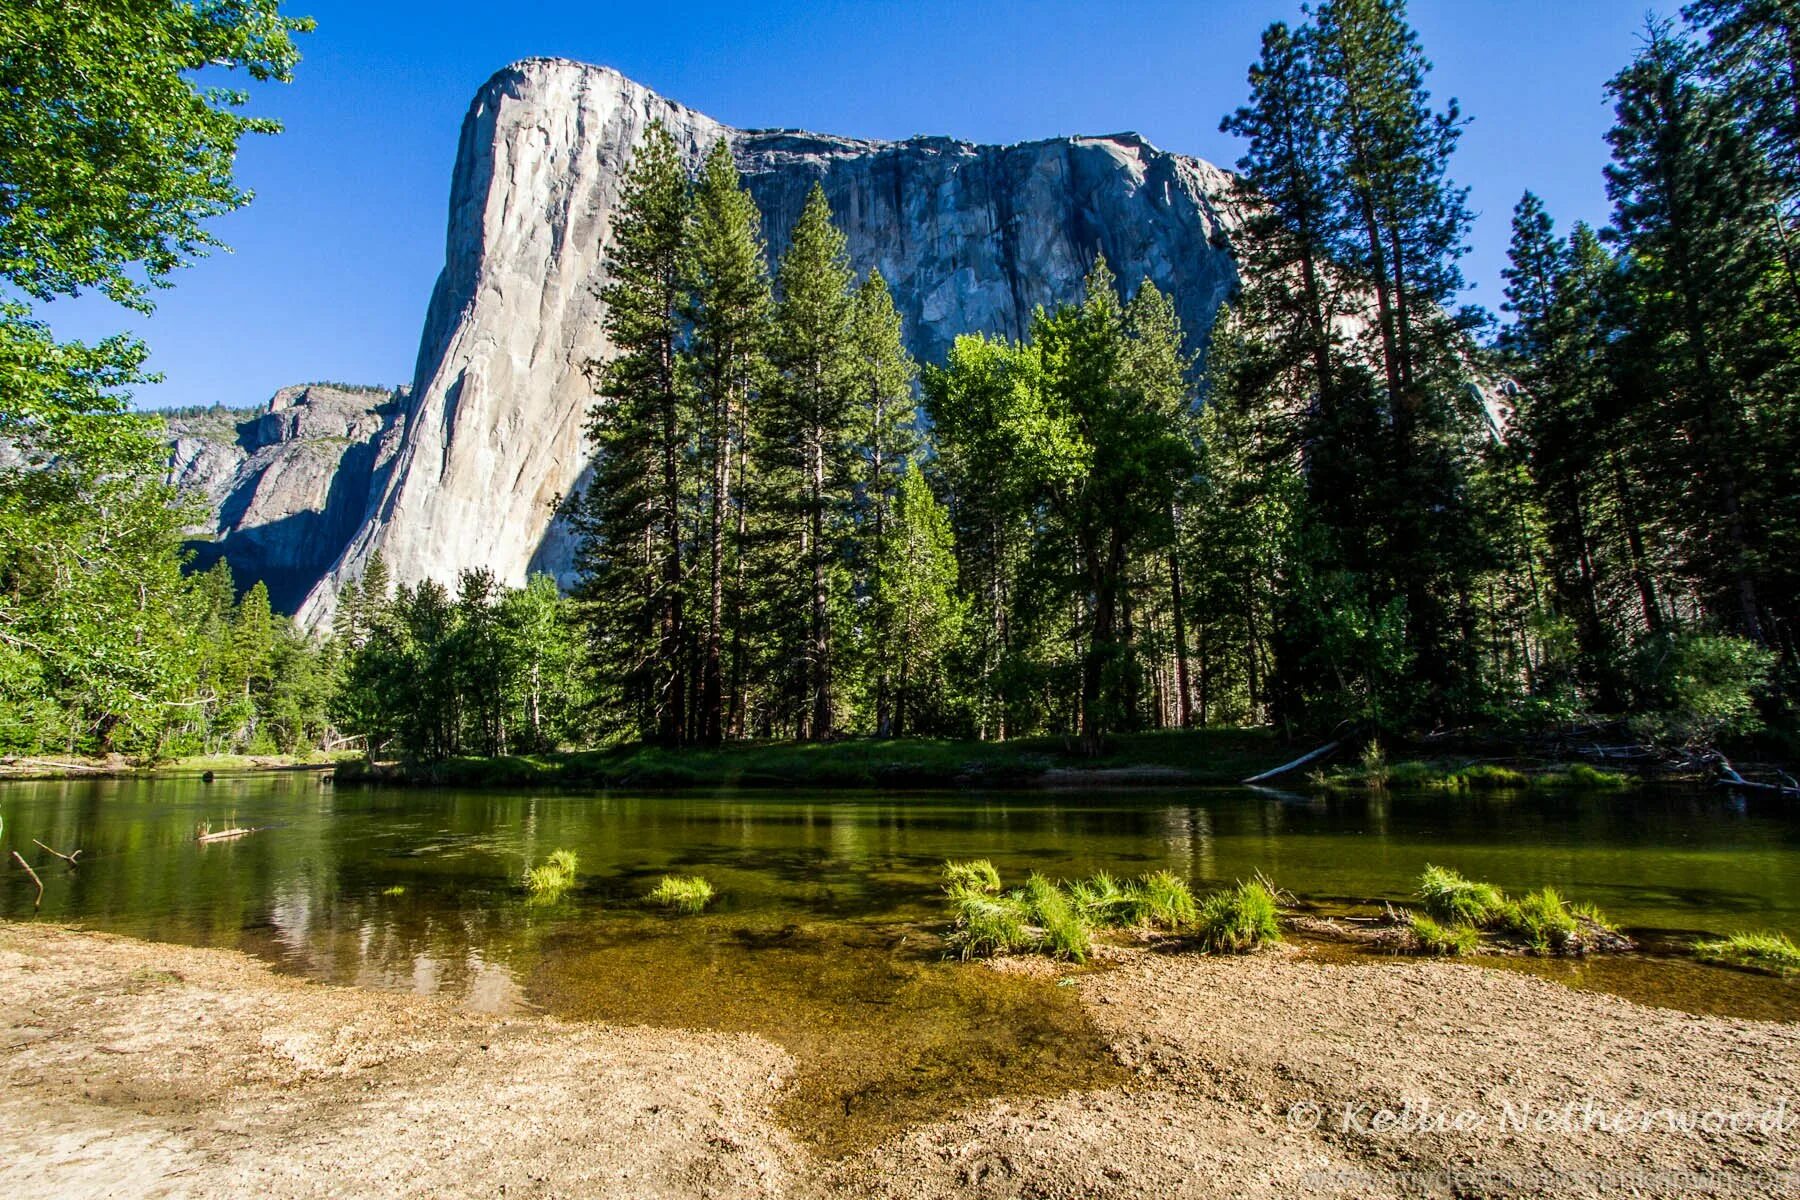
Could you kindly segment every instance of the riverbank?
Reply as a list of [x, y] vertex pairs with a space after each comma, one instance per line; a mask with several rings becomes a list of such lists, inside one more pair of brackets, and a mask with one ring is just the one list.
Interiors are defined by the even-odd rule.
[[339, 766], [340, 781], [461, 788], [568, 787], [660, 790], [737, 787], [930, 789], [1143, 786], [1190, 786], [1231, 784], [1283, 761], [1284, 751], [1271, 729], [1220, 729], [1123, 734], [1110, 739], [1107, 753], [1098, 758], [1082, 756], [1073, 738], [1033, 737], [998, 742], [933, 739], [849, 739], [827, 743], [743, 742], [716, 748], [669, 749], [636, 744], [592, 750], [487, 758], [456, 758], [434, 763], [381, 763], [372, 768], [359, 761]]
[[0, 759], [0, 780], [116, 779], [201, 776], [209, 772], [218, 774], [331, 769], [361, 758], [359, 751], [341, 751], [306, 755], [210, 755], [186, 757], [152, 763], [117, 754], [103, 757], [8, 756]]
[[554, 1196], [1381, 1196], [1461, 1194], [1602, 1194], [1595, 1168], [1615, 1173], [1605, 1193], [1791, 1195], [1800, 1110], [1800, 1026], [1690, 1016], [1481, 967], [1432, 963], [1339, 964], [1294, 947], [1235, 960], [1117, 950], [1105, 970], [1056, 977], [1072, 984], [1126, 1082], [1044, 1098], [1003, 1097], [927, 1121], [843, 1160], [815, 1160], [777, 1114], [795, 1059], [758, 1036], [480, 1016], [439, 999], [332, 987], [287, 977], [240, 953], [175, 947], [37, 925], [0, 924], [0, 1111], [13, 1151], [0, 1161], [0, 1181], [17, 1194]]

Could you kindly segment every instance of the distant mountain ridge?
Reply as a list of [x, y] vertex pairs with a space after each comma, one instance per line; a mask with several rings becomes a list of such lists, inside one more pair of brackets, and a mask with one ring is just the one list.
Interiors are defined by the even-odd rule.
[[222, 407], [170, 409], [160, 412], [169, 436], [168, 482], [201, 504], [208, 520], [193, 530], [197, 566], [204, 569], [223, 556], [230, 563], [241, 587], [263, 579], [276, 609], [293, 612], [354, 534], [369, 492], [383, 484], [406, 423], [409, 389], [315, 382], [283, 388], [262, 405], [242, 410]]

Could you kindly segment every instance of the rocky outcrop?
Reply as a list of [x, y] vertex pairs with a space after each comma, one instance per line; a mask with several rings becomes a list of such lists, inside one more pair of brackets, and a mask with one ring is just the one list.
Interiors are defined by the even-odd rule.
[[663, 122], [693, 165], [718, 138], [728, 139], [778, 252], [812, 182], [822, 182], [860, 273], [878, 266], [893, 287], [910, 345], [920, 359], [939, 360], [956, 334], [974, 331], [1020, 335], [1035, 307], [1073, 298], [1098, 253], [1129, 286], [1146, 277], [1173, 295], [1192, 341], [1198, 345], [1236, 277], [1223, 237], [1230, 224], [1228, 175], [1205, 163], [1160, 151], [1135, 134], [1066, 138], [998, 148], [934, 137], [880, 143], [789, 131], [739, 131], [659, 96], [609, 69], [562, 60], [532, 59], [507, 67], [480, 89], [464, 121], [451, 192], [445, 266], [433, 294], [417, 360], [412, 408], [390, 468], [377, 476], [344, 550], [303, 603], [301, 619], [314, 626], [328, 618], [338, 589], [380, 548], [396, 581], [449, 580], [462, 568], [485, 564], [511, 584], [540, 569], [567, 578], [573, 541], [556, 517], [559, 501], [579, 485], [588, 461], [582, 427], [592, 395], [584, 364], [609, 354], [598, 296], [625, 168], [651, 122]]
[[385, 489], [388, 470], [400, 446], [406, 425], [407, 391], [314, 384], [280, 389], [263, 408], [252, 410], [211, 409], [165, 415], [170, 447], [167, 479], [206, 516], [193, 530], [196, 566], [203, 569], [222, 557], [229, 562], [240, 585], [263, 579], [278, 610], [293, 611], [340, 556], [360, 526], [371, 496]]

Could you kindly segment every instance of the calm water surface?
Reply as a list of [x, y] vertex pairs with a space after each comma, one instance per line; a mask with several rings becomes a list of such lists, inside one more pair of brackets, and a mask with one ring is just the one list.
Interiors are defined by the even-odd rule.
[[[76, 871], [31, 848], [47, 886], [41, 918], [176, 943], [246, 948], [289, 970], [338, 983], [451, 994], [480, 1009], [761, 1032], [793, 1050], [801, 1066], [787, 1103], [793, 1126], [825, 1149], [845, 1149], [971, 1098], [1103, 1083], [1114, 1070], [1069, 990], [1041, 981], [942, 963], [936, 874], [945, 857], [991, 857], [1007, 879], [1173, 869], [1204, 888], [1260, 872], [1322, 909], [1404, 897], [1427, 861], [1518, 891], [1548, 884], [1601, 908], [1652, 945], [1699, 933], [1770, 928], [1800, 936], [1800, 806], [1731, 800], [1711, 792], [1651, 789], [1596, 796], [1405, 796], [1314, 799], [1237, 789], [1162, 793], [574, 795], [332, 788], [308, 772], [219, 778], [0, 784], [7, 849], [32, 843], [84, 851]], [[1702, 1010], [1800, 1020], [1800, 985], [1687, 963], [1634, 959], [1591, 964], [1513, 963], [1572, 983]], [[720, 896], [706, 916], [682, 919], [647, 910], [637, 899], [666, 871], [705, 874]], [[523, 867], [562, 847], [579, 854], [581, 886], [559, 904], [530, 904], [516, 884]], [[35, 888], [16, 866], [0, 874], [0, 916], [28, 919]], [[196, 845], [200, 822], [267, 827], [237, 842]]]

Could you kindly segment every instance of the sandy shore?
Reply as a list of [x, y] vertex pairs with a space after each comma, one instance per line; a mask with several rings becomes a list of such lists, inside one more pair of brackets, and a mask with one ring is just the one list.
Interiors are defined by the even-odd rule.
[[815, 1162], [771, 1116], [794, 1066], [785, 1052], [756, 1037], [470, 1015], [443, 1001], [323, 986], [279, 975], [252, 958], [38, 926], [0, 924], [0, 1191], [7, 1195], [122, 1196], [930, 1197], [1795, 1195], [1800, 1192], [1800, 1027], [1685, 1015], [1500, 971], [1430, 962], [1397, 966], [1319, 963], [1287, 951], [1231, 961], [1130, 951], [1111, 970], [1078, 977], [1083, 1002], [1133, 1081], [1121, 1087], [1044, 1099], [993, 1101], [837, 1162]]

